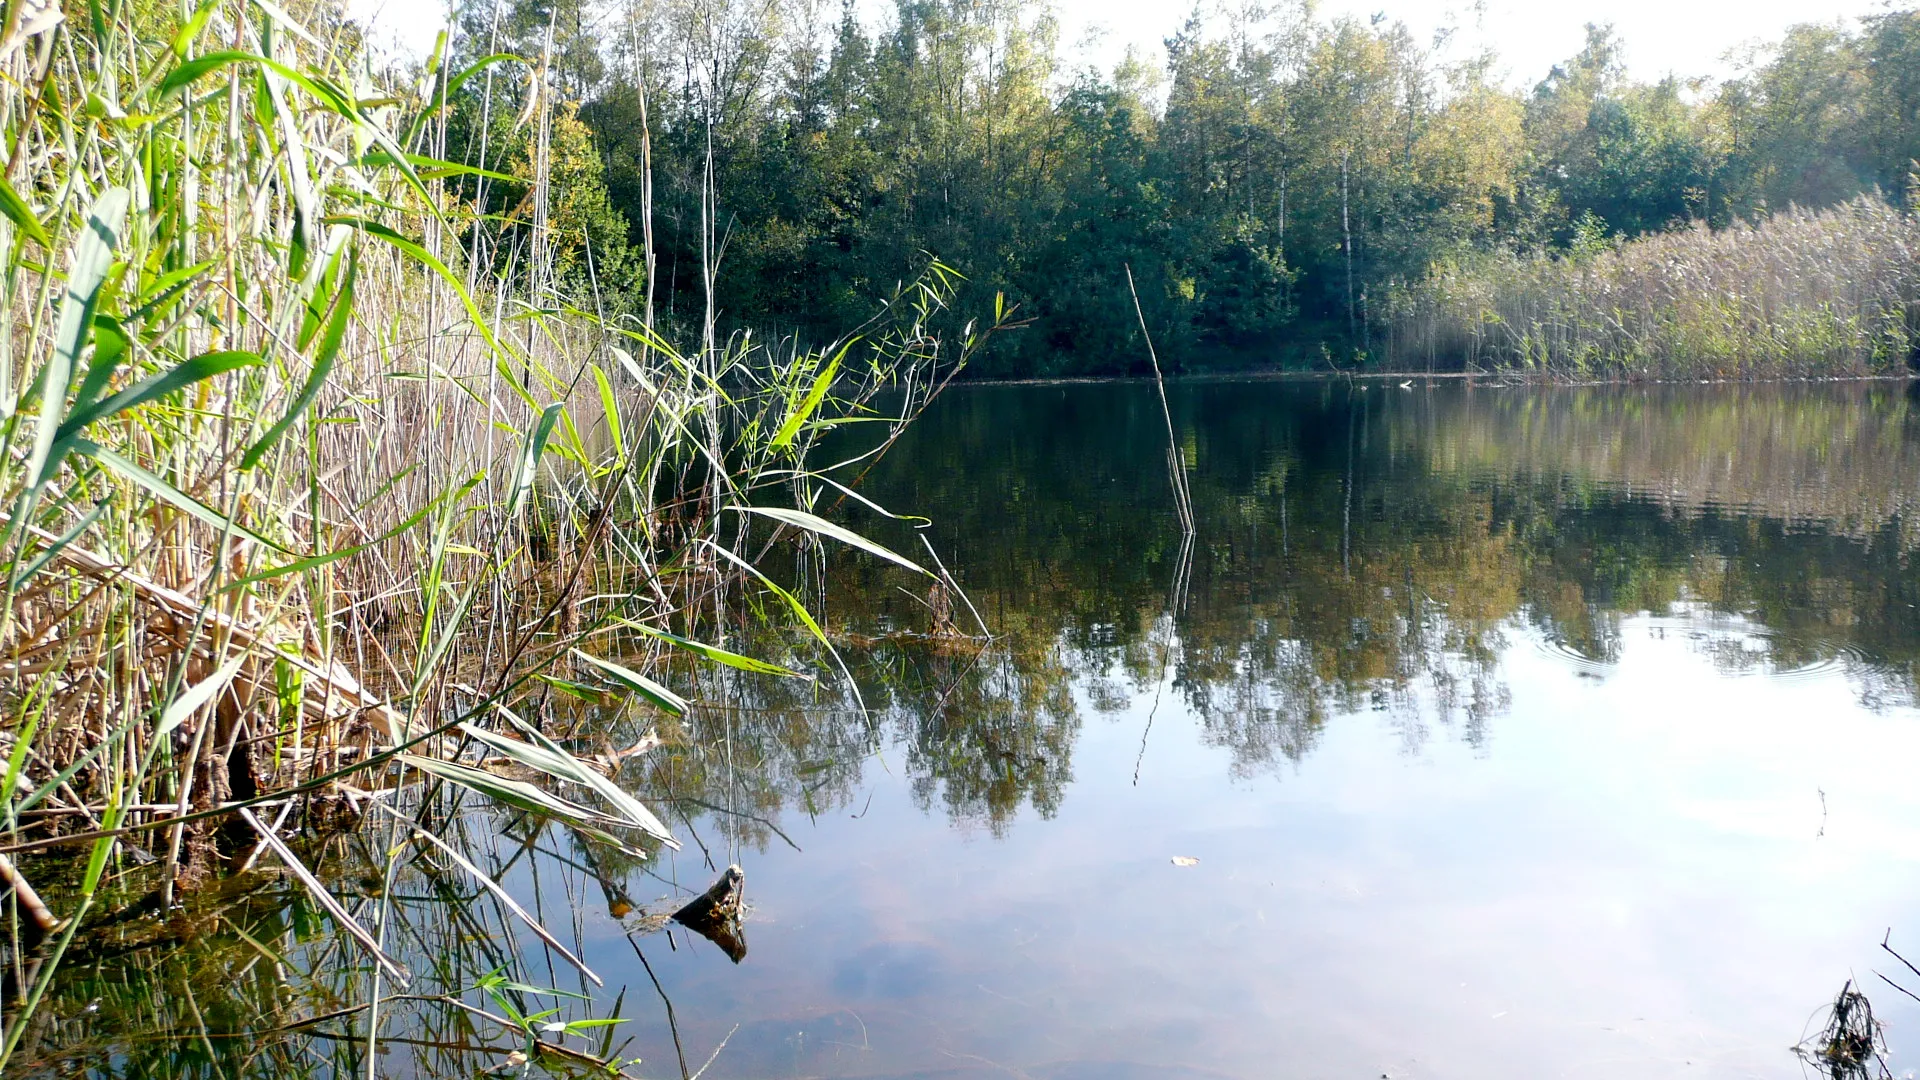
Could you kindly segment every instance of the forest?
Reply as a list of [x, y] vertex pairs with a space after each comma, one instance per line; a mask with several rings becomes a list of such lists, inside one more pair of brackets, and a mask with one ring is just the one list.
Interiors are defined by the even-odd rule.
[[[1147, 361], [1126, 279], [1131, 268], [1155, 343], [1173, 371], [1435, 363], [1392, 343], [1410, 311], [1435, 307], [1430, 282], [1448, 275], [1510, 282], [1519, 263], [1591, 256], [1653, 234], [1763, 226], [1777, 211], [1815, 211], [1862, 199], [1894, 209], [1908, 228], [1920, 153], [1920, 13], [1896, 10], [1857, 23], [1802, 24], [1745, 59], [1735, 78], [1634, 81], [1624, 71], [1624, 44], [1608, 26], [1590, 25], [1584, 46], [1524, 91], [1504, 87], [1496, 55], [1454, 56], [1444, 33], [1424, 42], [1398, 22], [1315, 19], [1307, 10], [1249, 11], [1221, 21], [1191, 16], [1165, 40], [1165, 56], [1130, 55], [1111, 72], [1069, 66], [1047, 8], [1030, 0], [901, 0], [879, 24], [817, 0], [623, 0], [608, 7], [575, 0], [474, 1], [460, 14], [451, 67], [499, 53], [550, 57], [558, 102], [546, 147], [553, 200], [547, 235], [565, 294], [604, 313], [638, 307], [649, 216], [661, 321], [693, 328], [714, 296], [720, 335], [749, 328], [816, 344], [862, 322], [896, 285], [938, 260], [966, 277], [952, 305], [955, 323], [989, 313], [1002, 293], [1022, 324], [974, 361], [974, 376], [1043, 377], [1143, 372]], [[444, 156], [520, 177], [533, 175], [535, 140], [489, 80], [463, 85]], [[524, 244], [529, 185], [470, 175], [462, 192], [487, 214], [473, 246]], [[1920, 292], [1901, 266], [1894, 346], [1867, 345], [1879, 363], [1913, 345], [1904, 308]]]

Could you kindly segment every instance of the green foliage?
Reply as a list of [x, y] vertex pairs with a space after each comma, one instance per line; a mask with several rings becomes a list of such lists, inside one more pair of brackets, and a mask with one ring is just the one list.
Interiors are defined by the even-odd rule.
[[[822, 536], [897, 562], [901, 557], [814, 513], [824, 492], [850, 489], [809, 462], [821, 434], [847, 423], [880, 424], [888, 445], [1001, 327], [1000, 320], [942, 334], [960, 276], [921, 256], [866, 321], [818, 352], [687, 330], [648, 311], [647, 253], [612, 200], [605, 163], [567, 94], [600, 77], [581, 11], [519, 12], [483, 55], [433, 58], [422, 70], [378, 70], [337, 7], [209, 0], [197, 8], [110, 4], [40, 27], [0, 59], [0, 134], [16, 166], [1, 196], [0, 554], [8, 597], [0, 622], [0, 748], [4, 755], [0, 963], [16, 973], [0, 1023], [0, 1071], [46, 1051], [42, 997], [94, 948], [102, 909], [164, 908], [243, 863], [272, 858], [339, 934], [341, 972], [369, 962], [364, 1030], [377, 1045], [389, 993], [424, 975], [394, 962], [390, 905], [353, 904], [300, 837], [341, 832], [325, 800], [371, 796], [391, 818], [380, 876], [447, 859], [558, 956], [591, 973], [440, 827], [481, 804], [510, 808], [634, 861], [675, 843], [666, 824], [611, 776], [615, 762], [555, 726], [550, 688], [640, 715], [692, 723], [698, 701], [668, 687], [665, 652], [757, 676], [791, 677], [838, 657], [812, 614], [740, 552], [823, 551]], [[727, 647], [726, 635], [761, 611], [762, 585], [786, 605], [762, 621], [811, 635], [820, 653], [775, 664]], [[587, 1018], [539, 1028], [577, 1036], [606, 1023]], [[543, 27], [531, 58], [505, 57], [534, 27]], [[26, 879], [60, 882], [49, 908]], [[710, 326], [721, 297], [701, 298]]]
[[[818, 343], [860, 318], [929, 252], [965, 273], [955, 311], [976, 312], [1004, 293], [1030, 328], [1000, 340], [973, 368], [988, 377], [1143, 371], [1145, 357], [1120, 270], [1134, 266], [1146, 318], [1172, 368], [1310, 362], [1320, 354], [1382, 356], [1387, 296], [1477, 252], [1600, 251], [1606, 242], [1705, 223], [1719, 229], [1793, 206], [1824, 207], [1876, 189], [1904, 204], [1920, 154], [1920, 18], [1908, 11], [1875, 16], [1857, 26], [1798, 26], [1726, 84], [1629, 80], [1612, 29], [1591, 26], [1583, 47], [1523, 95], [1500, 87], [1493, 56], [1442, 57], [1397, 24], [1289, 15], [1216, 30], [1195, 18], [1169, 37], [1163, 64], [1132, 57], [1112, 72], [1064, 71], [1051, 15], [1030, 0], [973, 5], [897, 0], [886, 29], [870, 32], [847, 3], [836, 13], [810, 2], [779, 10], [742, 0], [638, 0], [611, 8], [596, 27], [572, 5], [471, 3], [460, 55], [539, 50], [548, 32], [605, 170], [594, 176], [583, 139], [557, 112], [553, 134], [555, 233], [591, 242], [602, 296], [633, 297], [645, 275], [621, 251], [638, 249], [651, 204], [659, 318], [702, 333], [708, 288], [728, 298], [714, 332], [772, 326]], [[449, 138], [459, 160], [525, 160], [530, 137], [501, 109], [483, 118], [477, 81], [467, 82]], [[510, 217], [525, 191], [495, 184], [483, 209]], [[593, 283], [569, 269], [561, 290], [580, 303]]]

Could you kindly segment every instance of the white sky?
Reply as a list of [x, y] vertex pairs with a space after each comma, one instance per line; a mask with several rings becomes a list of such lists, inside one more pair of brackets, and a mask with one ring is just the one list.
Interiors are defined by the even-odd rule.
[[[1451, 56], [1482, 45], [1495, 48], [1509, 84], [1531, 87], [1554, 64], [1579, 50], [1587, 22], [1613, 22], [1626, 43], [1628, 68], [1635, 77], [1652, 80], [1666, 74], [1726, 76], [1734, 69], [1724, 59], [1730, 51], [1778, 38], [1789, 24], [1850, 19], [1888, 9], [1890, 0], [1481, 0], [1476, 13], [1474, 0], [1319, 0], [1314, 7], [1320, 18], [1349, 15], [1364, 19], [1381, 12], [1390, 21], [1405, 21], [1424, 44], [1441, 25], [1459, 28]], [[1063, 52], [1071, 65], [1092, 61], [1107, 69], [1132, 45], [1156, 62], [1164, 56], [1161, 42], [1183, 23], [1193, 0], [1052, 0], [1061, 19]], [[373, 19], [375, 40], [396, 43], [403, 51], [424, 54], [444, 19], [444, 0], [347, 0], [353, 16]], [[862, 0], [863, 10], [889, 10], [889, 0]]]
[[[1630, 75], [1647, 81], [1671, 74], [1725, 78], [1735, 69], [1722, 58], [1748, 45], [1775, 41], [1792, 24], [1855, 18], [1888, 10], [1888, 0], [1480, 0], [1477, 12], [1475, 0], [1318, 0], [1313, 11], [1322, 19], [1348, 15], [1363, 20], [1382, 13], [1388, 22], [1406, 22], [1422, 45], [1430, 43], [1435, 29], [1449, 25], [1459, 30], [1449, 54], [1458, 55], [1485, 45], [1494, 48], [1509, 83], [1530, 88], [1555, 64], [1579, 51], [1587, 22], [1613, 23], [1624, 41]], [[1071, 54], [1092, 29], [1100, 38], [1095, 54], [1106, 68], [1131, 45], [1157, 60], [1163, 56], [1161, 41], [1182, 23], [1193, 0], [1054, 0], [1062, 20], [1062, 40]]]

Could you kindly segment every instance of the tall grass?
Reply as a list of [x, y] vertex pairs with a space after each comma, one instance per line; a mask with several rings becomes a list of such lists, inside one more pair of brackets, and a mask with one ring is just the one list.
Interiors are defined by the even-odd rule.
[[1486, 369], [1571, 378], [1746, 378], [1856, 376], [1904, 369], [1920, 352], [1920, 221], [1873, 197], [1821, 211], [1789, 209], [1758, 224], [1665, 233], [1567, 256], [1495, 254], [1440, 268], [1424, 283], [1394, 293], [1386, 303], [1386, 363], [1402, 369]]
[[434, 58], [418, 76], [379, 70], [333, 6], [295, 2], [105, 0], [66, 12], [12, 0], [0, 58], [0, 129], [9, 158], [0, 195], [6, 281], [0, 293], [0, 561], [8, 600], [0, 620], [0, 874], [7, 936], [2, 1071], [69, 948], [100, 911], [169, 904], [234, 864], [281, 864], [371, 966], [358, 1024], [375, 1041], [386, 997], [412, 977], [385, 949], [386, 908], [353, 914], [301, 858], [299, 834], [326, 806], [386, 801], [404, 811], [378, 816], [388, 881], [418, 858], [461, 868], [561, 956], [590, 972], [435, 828], [446, 799], [467, 791], [555, 820], [637, 857], [674, 841], [669, 828], [552, 729], [551, 694], [612, 698], [665, 717], [687, 709], [653, 663], [667, 652], [778, 677], [807, 677], [704, 636], [756, 611], [831, 645], [800, 597], [757, 568], [773, 543], [829, 541], [925, 570], [818, 515], [862, 462], [815, 469], [808, 456], [822, 433], [849, 423], [882, 424], [878, 453], [946, 384], [992, 327], [946, 344], [925, 329], [953, 292], [954, 275], [935, 263], [854, 334], [815, 352], [743, 335], [678, 349], [641, 314], [606, 319], [595, 297], [557, 294], [543, 174], [535, 171], [527, 218], [491, 223], [495, 244], [465, 244], [480, 221], [441, 181], [487, 170], [444, 158], [449, 96], [496, 66], [528, 89], [519, 115], [540, 164], [554, 98], [540, 58], [490, 57], [460, 72]]

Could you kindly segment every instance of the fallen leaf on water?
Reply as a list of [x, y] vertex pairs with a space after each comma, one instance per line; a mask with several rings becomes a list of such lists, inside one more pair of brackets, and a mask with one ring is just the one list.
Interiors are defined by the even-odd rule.
[[1171, 862], [1174, 866], [1181, 867], [1188, 867], [1197, 866], [1200, 861], [1198, 858], [1186, 856], [1175, 856], [1171, 858]]

